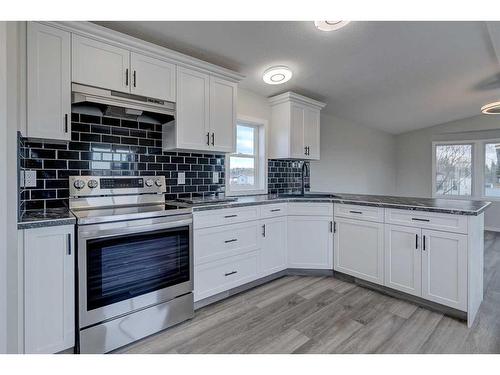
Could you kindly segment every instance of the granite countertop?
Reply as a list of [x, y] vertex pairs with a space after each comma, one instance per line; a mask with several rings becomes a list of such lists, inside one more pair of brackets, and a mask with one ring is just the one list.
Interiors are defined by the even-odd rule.
[[[259, 204], [267, 204], [283, 202], [326, 202], [352, 204], [390, 208], [442, 213], [462, 215], [471, 215], [475, 216], [481, 214], [492, 203], [487, 201], [467, 200], [460, 200], [425, 198], [404, 197], [390, 196], [326, 193], [311, 193], [304, 195], [295, 197], [291, 195], [286, 196], [273, 194], [265, 195], [241, 196], [236, 201], [207, 204], [187, 205], [187, 207], [192, 207], [193, 211], [199, 211], [224, 208], [238, 207]], [[331, 196], [319, 197], [308, 197], [309, 194], [327, 194]]]
[[76, 219], [68, 208], [55, 208], [51, 209], [29, 210], [24, 212], [18, 222], [18, 229], [27, 229], [34, 228], [55, 226], [64, 225], [72, 225], [76, 224]]

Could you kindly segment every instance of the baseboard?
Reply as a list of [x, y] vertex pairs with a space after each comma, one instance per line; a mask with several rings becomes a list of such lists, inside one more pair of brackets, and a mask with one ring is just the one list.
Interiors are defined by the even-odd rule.
[[485, 231], [500, 232], [500, 227], [489, 226], [485, 226], [484, 229]]

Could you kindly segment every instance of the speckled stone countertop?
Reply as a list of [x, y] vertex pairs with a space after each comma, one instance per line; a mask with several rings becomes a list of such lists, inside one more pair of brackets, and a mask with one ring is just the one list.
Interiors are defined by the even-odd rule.
[[[390, 208], [442, 213], [464, 215], [478, 215], [483, 212], [491, 203], [486, 201], [466, 200], [459, 200], [424, 198], [402, 197], [390, 196], [326, 193], [314, 193], [310, 192], [304, 196], [280, 195], [259, 195], [238, 197], [237, 201], [207, 204], [201, 204], [185, 207], [192, 207], [193, 211], [198, 211], [246, 206], [260, 204], [267, 204], [283, 202], [326, 202], [352, 204]], [[324, 194], [330, 196], [320, 197], [308, 197], [308, 194]]]
[[70, 211], [66, 208], [58, 208], [56, 209], [34, 210], [29, 210], [24, 212], [18, 222], [18, 229], [27, 229], [34, 228], [55, 226], [64, 225], [72, 225], [76, 224], [76, 219]]

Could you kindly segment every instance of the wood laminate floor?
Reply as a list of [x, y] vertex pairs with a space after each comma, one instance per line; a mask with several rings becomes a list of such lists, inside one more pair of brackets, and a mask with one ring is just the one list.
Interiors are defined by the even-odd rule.
[[328, 277], [287, 276], [198, 310], [193, 319], [122, 349], [118, 353], [500, 353], [500, 234], [485, 232], [485, 297], [473, 327], [469, 330], [464, 322], [443, 315], [353, 284]]

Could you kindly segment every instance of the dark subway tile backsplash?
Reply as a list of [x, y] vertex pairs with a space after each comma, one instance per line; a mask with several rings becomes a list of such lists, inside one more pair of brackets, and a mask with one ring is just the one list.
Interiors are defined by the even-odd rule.
[[[163, 175], [167, 180], [167, 191], [165, 196], [166, 200], [224, 191], [224, 155], [182, 152], [162, 152], [162, 125], [135, 121], [111, 117], [101, 117], [92, 115], [72, 113], [72, 140], [68, 142], [61, 142], [33, 140], [19, 137], [20, 168], [37, 170], [37, 186], [33, 188], [20, 188], [20, 213], [24, 210], [62, 207], [68, 204], [68, 175], [101, 175], [130, 176]], [[186, 172], [186, 185], [177, 185], [177, 171]], [[219, 184], [212, 184], [212, 171], [219, 171]], [[203, 166], [210, 166], [208, 170]]]
[[[274, 160], [270, 159], [268, 162], [268, 193], [273, 194], [293, 192], [300, 191], [302, 183], [302, 163], [308, 163], [310, 168], [309, 161], [287, 160]], [[305, 177], [306, 190], [309, 190], [310, 177]]]

